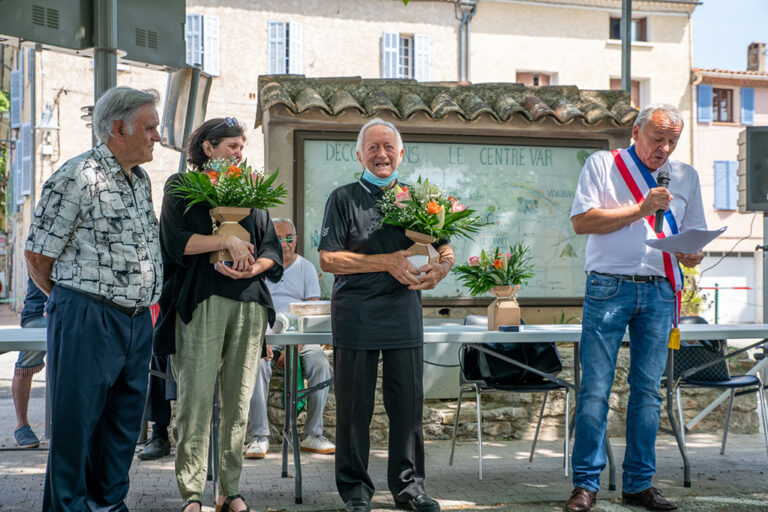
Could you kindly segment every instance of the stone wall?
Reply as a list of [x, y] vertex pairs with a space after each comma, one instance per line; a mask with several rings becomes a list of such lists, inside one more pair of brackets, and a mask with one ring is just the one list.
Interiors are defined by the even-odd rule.
[[[499, 393], [482, 395], [483, 435], [486, 440], [532, 439], [544, 394]], [[610, 403], [608, 434], [614, 437], [624, 437], [626, 409], [629, 391], [627, 382], [629, 350], [622, 347], [619, 356], [615, 381]], [[426, 439], [451, 439], [457, 406], [457, 400], [426, 400], [424, 410], [424, 433]], [[540, 439], [557, 439], [563, 437], [564, 429], [565, 392], [552, 392], [545, 408]], [[735, 398], [730, 430], [734, 433], [758, 433], [758, 418], [754, 393]], [[277, 369], [272, 378], [269, 402], [269, 413], [273, 442], [280, 442], [280, 429], [284, 420], [282, 397], [283, 375]], [[720, 394], [720, 390], [682, 389], [683, 412], [687, 422]], [[474, 392], [464, 394], [457, 437], [463, 440], [475, 439], [477, 435], [476, 406]], [[371, 440], [376, 443], [387, 442], [388, 422], [381, 396], [381, 382], [379, 378], [374, 415], [371, 425]], [[694, 427], [695, 432], [722, 433], [727, 407], [727, 400]], [[326, 436], [333, 440], [335, 436], [335, 397], [332, 385], [324, 415]], [[564, 367], [561, 377], [571, 381], [573, 374], [573, 356], [571, 350], [560, 345], [560, 352]], [[753, 365], [755, 361], [737, 359], [731, 363], [731, 374], [743, 374]], [[662, 402], [662, 427], [669, 428], [666, 413], [666, 402]], [[307, 413], [303, 412], [298, 417], [300, 434]], [[328, 357], [332, 359], [332, 352], [327, 350]], [[571, 410], [575, 401], [572, 393]]]

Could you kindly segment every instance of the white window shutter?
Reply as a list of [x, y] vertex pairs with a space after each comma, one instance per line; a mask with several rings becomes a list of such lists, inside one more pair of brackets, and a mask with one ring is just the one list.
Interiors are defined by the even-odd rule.
[[32, 190], [32, 182], [34, 157], [34, 129], [32, 123], [24, 123], [21, 128], [21, 137], [22, 145], [20, 154], [21, 156], [20, 189], [20, 194], [25, 195], [30, 195]]
[[11, 128], [19, 128], [21, 125], [21, 116], [23, 104], [23, 80], [22, 71], [18, 70], [10, 72], [10, 124]]
[[188, 14], [186, 17], [185, 36], [186, 46], [186, 62], [188, 66], [202, 65], [203, 61], [202, 48], [202, 15], [198, 14]]
[[302, 26], [300, 23], [291, 22], [289, 25], [288, 40], [289, 38], [289, 50], [288, 54], [289, 60], [289, 68], [288, 73], [293, 74], [302, 74], [303, 61]]
[[398, 78], [399, 43], [399, 34], [396, 32], [388, 31], [384, 31], [382, 37], [382, 78]]
[[212, 76], [220, 76], [220, 41], [219, 18], [216, 16], [205, 15], [203, 18], [203, 71]]
[[286, 42], [285, 38], [286, 30], [286, 22], [268, 22], [268, 74], [286, 74]]
[[416, 34], [414, 37], [414, 53], [415, 57], [414, 64], [414, 78], [418, 81], [423, 82], [427, 82], [431, 80], [431, 36], [426, 34]]

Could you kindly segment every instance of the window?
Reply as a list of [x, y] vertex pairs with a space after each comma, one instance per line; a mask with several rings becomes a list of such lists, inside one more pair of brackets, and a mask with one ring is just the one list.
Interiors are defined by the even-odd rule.
[[399, 43], [398, 74], [398, 78], [405, 78], [409, 79], [414, 77], [413, 69], [414, 65], [413, 52], [413, 37], [404, 36], [399, 36]]
[[529, 87], [540, 86], [545, 86], [550, 85], [551, 81], [550, 75], [548, 74], [536, 72], [516, 72], [516, 82], [525, 85]]
[[733, 122], [733, 91], [730, 89], [723, 89], [713, 88], [712, 91], [712, 120], [715, 122]]
[[431, 36], [423, 34], [408, 35], [389, 31], [385, 31], [382, 36], [382, 78], [389, 78], [415, 79], [419, 81], [429, 81], [431, 77], [430, 69], [431, 63]]
[[[640, 81], [636, 80], [632, 80], [630, 88], [630, 98], [632, 107], [636, 108], [640, 108]], [[621, 79], [610, 79], [610, 90], [621, 90]]]
[[714, 161], [714, 208], [718, 210], [737, 210], [738, 190], [738, 161]]
[[185, 33], [186, 49], [186, 61], [189, 66], [201, 65], [202, 71], [212, 76], [220, 75], [219, 56], [220, 41], [219, 36], [219, 19], [215, 16], [196, 14], [187, 14], [186, 19]]
[[277, 21], [268, 23], [268, 74], [301, 74], [303, 66], [302, 37], [302, 24], [294, 22], [283, 22]]
[[[648, 41], [647, 32], [647, 18], [633, 18], [631, 26], [631, 35], [630, 39], [633, 43], [639, 41], [644, 42]], [[621, 17], [611, 17], [610, 20], [609, 33], [610, 31], [609, 39], [621, 39], [621, 33], [620, 29], [621, 25]]]
[[754, 125], [754, 88], [741, 88], [741, 105], [740, 120], [743, 125]]

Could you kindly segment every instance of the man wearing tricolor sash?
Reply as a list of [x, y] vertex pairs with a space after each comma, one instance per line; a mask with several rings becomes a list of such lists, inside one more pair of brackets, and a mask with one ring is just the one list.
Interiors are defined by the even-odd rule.
[[[664, 237], [694, 228], [706, 228], [698, 175], [692, 167], [669, 157], [675, 148], [683, 128], [682, 115], [673, 105], [653, 105], [641, 110], [631, 133], [635, 144], [627, 149], [595, 152], [586, 162], [580, 176], [571, 211], [571, 220], [576, 234], [588, 234], [585, 269], [587, 276], [584, 301], [581, 346], [582, 377], [575, 423], [575, 441], [572, 458], [574, 489], [565, 507], [568, 512], [588, 511], [595, 505], [601, 471], [606, 467], [605, 444], [609, 398], [622, 337], [628, 327], [630, 335], [629, 399], [626, 418], [626, 449], [623, 464], [622, 498], [624, 504], [641, 505], [650, 510], [676, 510], [677, 506], [663, 497], [652, 484], [655, 468], [655, 445], [661, 407], [660, 380], [666, 365], [668, 343], [673, 326], [677, 325], [682, 274], [679, 264], [694, 268], [701, 261], [703, 254], [666, 253], [646, 245], [645, 240]], [[654, 229], [655, 213], [665, 211], [662, 231], [657, 234]], [[657, 185], [656, 178], [661, 174], [669, 175], [668, 189]]]

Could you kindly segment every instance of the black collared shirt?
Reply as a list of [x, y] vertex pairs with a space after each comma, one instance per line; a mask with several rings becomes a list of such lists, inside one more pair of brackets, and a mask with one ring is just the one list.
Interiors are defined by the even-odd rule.
[[[421, 291], [409, 290], [407, 286], [400, 283], [387, 272], [371, 272], [335, 276], [331, 305], [333, 336], [334, 346], [363, 350], [409, 348], [420, 346], [423, 342]], [[413, 243], [406, 237], [402, 228], [389, 225], [381, 225], [382, 215], [376, 203], [382, 198], [382, 190], [369, 182], [363, 180], [337, 188], [332, 192], [326, 204], [319, 250], [334, 251], [349, 251], [362, 254], [375, 254], [390, 253], [409, 248]]]

